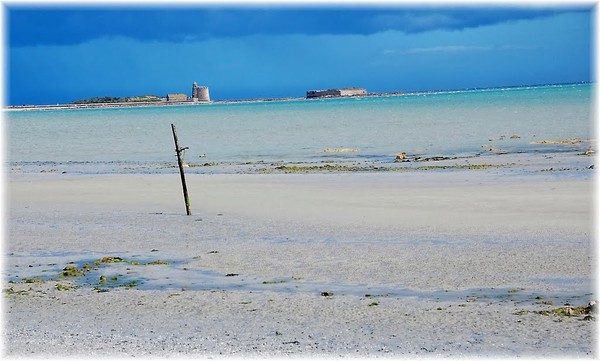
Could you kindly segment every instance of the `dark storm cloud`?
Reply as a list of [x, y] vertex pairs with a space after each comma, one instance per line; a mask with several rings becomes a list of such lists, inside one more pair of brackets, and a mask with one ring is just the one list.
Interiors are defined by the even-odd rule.
[[205, 7], [201, 8], [167, 7], [163, 8], [99, 7], [24, 7], [8, 6], [8, 40], [11, 47], [42, 45], [72, 45], [100, 38], [121, 36], [143, 41], [183, 41], [225, 37], [237, 37], [254, 34], [275, 35], [298, 34], [315, 35], [322, 34], [339, 35], [344, 34], [367, 35], [390, 30], [412, 33], [425, 32], [435, 30], [459, 30], [523, 19], [543, 17], [566, 11], [590, 11], [590, 9], [574, 8], [483, 8], [479, 7], [467, 8], [430, 7], [412, 8], [407, 7], [369, 8], [365, 7], [311, 8]]

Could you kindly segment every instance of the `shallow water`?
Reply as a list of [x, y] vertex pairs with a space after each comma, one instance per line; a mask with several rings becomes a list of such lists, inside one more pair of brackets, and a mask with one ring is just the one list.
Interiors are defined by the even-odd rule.
[[[79, 254], [71, 252], [36, 252], [32, 253], [11, 254], [10, 261], [6, 266], [5, 272], [8, 282], [34, 282], [34, 280], [72, 282], [77, 287], [86, 287], [93, 288], [100, 292], [108, 292], [112, 289], [129, 287], [144, 290], [180, 291], [189, 290], [231, 290], [251, 292], [266, 291], [282, 292], [290, 294], [307, 293], [320, 294], [325, 297], [347, 295], [377, 299], [383, 297], [406, 297], [429, 300], [453, 302], [510, 302], [516, 304], [531, 305], [550, 301], [555, 305], [585, 303], [591, 295], [590, 291], [592, 282], [590, 277], [545, 279], [537, 281], [547, 285], [544, 289], [506, 288], [478, 288], [454, 290], [413, 290], [395, 284], [373, 285], [338, 282], [323, 282], [306, 280], [292, 276], [264, 279], [241, 274], [223, 274], [199, 268], [193, 259], [167, 259], [138, 255], [108, 255], [122, 260], [117, 262], [98, 262], [107, 254], [91, 253]], [[85, 264], [91, 265], [92, 269], [77, 277], [66, 277], [61, 275], [63, 269], [70, 265], [82, 270]], [[101, 282], [101, 276], [106, 278]]]
[[[473, 90], [392, 96], [240, 103], [221, 103], [159, 107], [14, 111], [5, 112], [9, 162], [13, 169], [30, 172], [52, 169], [73, 173], [137, 173], [176, 172], [176, 159], [170, 124], [176, 123], [180, 146], [189, 148], [185, 153], [185, 161], [193, 165], [227, 163], [242, 171], [250, 164], [276, 162], [331, 162], [366, 161], [393, 162], [396, 152], [405, 152], [412, 157], [452, 156], [469, 157], [484, 154], [491, 148], [510, 153], [581, 151], [585, 145], [530, 144], [547, 139], [592, 138], [592, 84], [573, 84], [532, 87]], [[328, 148], [348, 148], [356, 151], [337, 153], [323, 152]], [[190, 168], [190, 172], [214, 172], [215, 167]]]

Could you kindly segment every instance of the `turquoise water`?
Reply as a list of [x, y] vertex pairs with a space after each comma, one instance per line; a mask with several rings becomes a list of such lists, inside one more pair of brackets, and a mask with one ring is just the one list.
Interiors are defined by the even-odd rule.
[[[560, 147], [530, 143], [546, 139], [593, 138], [593, 84], [572, 84], [531, 87], [455, 91], [392, 96], [240, 103], [218, 103], [198, 105], [92, 109], [9, 111], [4, 112], [9, 166], [26, 171], [50, 166], [69, 172], [95, 173], [146, 172], [174, 172], [175, 153], [170, 123], [176, 124], [180, 146], [189, 148], [185, 154], [185, 161], [191, 163], [224, 163], [241, 164], [251, 162], [319, 162], [343, 160], [390, 160], [398, 152], [405, 152], [411, 156], [468, 156], [481, 154], [486, 147], [493, 146], [508, 152], [538, 152], [559, 151]], [[325, 148], [353, 148], [359, 151], [348, 153], [324, 153]], [[190, 168], [190, 172], [206, 172], [206, 168]], [[520, 138], [509, 138], [516, 133]]]

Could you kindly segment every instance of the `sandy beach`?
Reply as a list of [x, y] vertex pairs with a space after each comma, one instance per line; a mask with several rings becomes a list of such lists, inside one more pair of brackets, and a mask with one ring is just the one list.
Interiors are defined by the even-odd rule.
[[[494, 356], [595, 357], [596, 324], [595, 315], [563, 316], [556, 311], [566, 304], [584, 306], [594, 299], [594, 222], [592, 173], [557, 175], [551, 172], [521, 175], [497, 169], [387, 173], [187, 175], [193, 215], [186, 217], [178, 174], [120, 175], [12, 174], [7, 177], [7, 242], [5, 247], [3, 292], [5, 355], [17, 357], [104, 356], [322, 356]], [[62, 274], [70, 267], [80, 273], [74, 276]]]

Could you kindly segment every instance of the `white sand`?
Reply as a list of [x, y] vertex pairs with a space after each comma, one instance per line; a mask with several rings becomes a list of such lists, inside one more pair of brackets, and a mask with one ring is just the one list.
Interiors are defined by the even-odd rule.
[[[352, 174], [266, 175], [187, 175], [193, 215], [186, 217], [178, 175], [126, 175], [84, 176], [55, 174], [10, 176], [5, 271], [9, 279], [56, 274], [69, 262], [80, 262], [110, 255], [135, 260], [168, 260], [171, 265], [129, 266], [129, 278], [152, 277], [134, 288], [117, 287], [98, 294], [91, 285], [59, 292], [54, 281], [37, 284], [3, 284], [18, 292], [4, 296], [6, 353], [10, 355], [203, 355], [347, 355], [354, 356], [397, 355], [590, 356], [595, 352], [595, 321], [519, 312], [549, 310], [568, 302], [579, 306], [593, 299], [593, 186], [589, 176], [558, 176], [551, 174], [513, 176], [493, 170]], [[334, 292], [330, 298], [320, 292]], [[541, 304], [552, 299], [554, 305]]]

